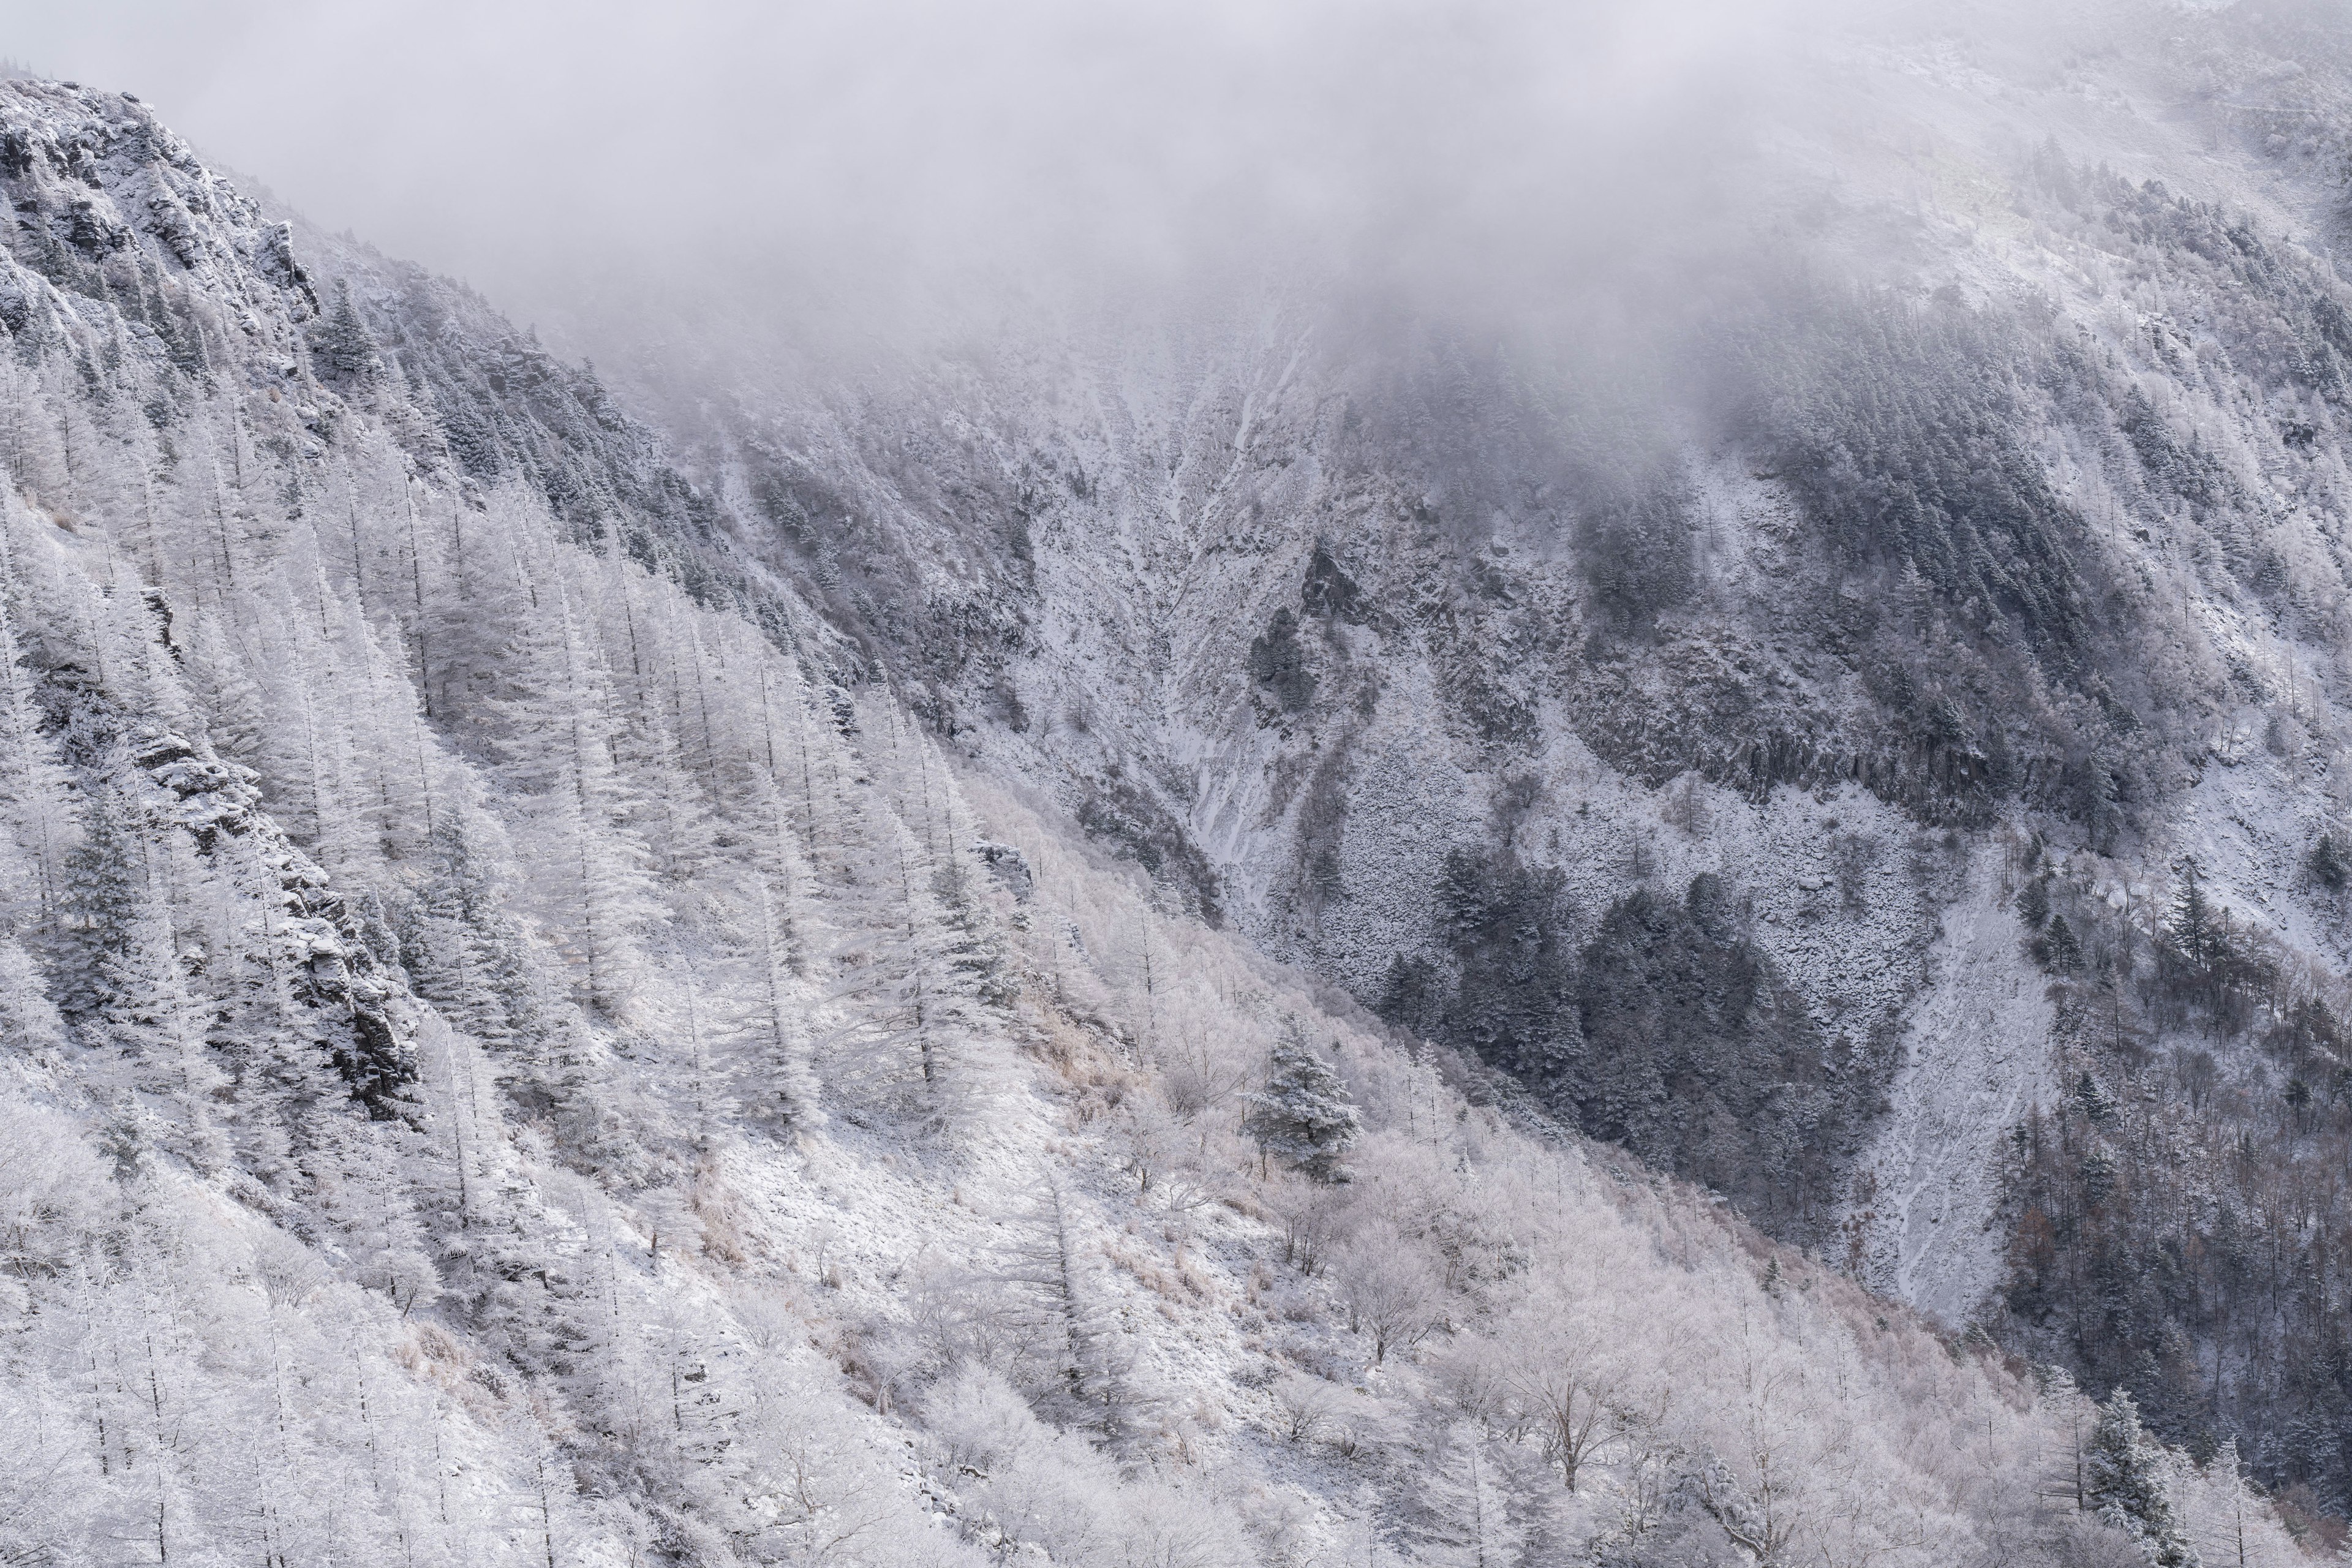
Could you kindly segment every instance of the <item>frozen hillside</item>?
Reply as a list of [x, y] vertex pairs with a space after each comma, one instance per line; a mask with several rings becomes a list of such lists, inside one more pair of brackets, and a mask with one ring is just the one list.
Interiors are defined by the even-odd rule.
[[[1303, 971], [1281, 967], [1206, 917], [1265, 930], [1278, 878], [1254, 884], [1226, 859], [1315, 791], [1202, 765], [1216, 808], [1149, 859], [1167, 777], [1064, 805], [952, 745], [934, 689], [878, 665], [803, 584], [772, 571], [754, 519], [680, 477], [659, 439], [457, 287], [272, 220], [121, 97], [37, 80], [0, 82], [8, 485], [0, 492], [0, 1562], [401, 1563], [2107, 1563], [2192, 1542], [2293, 1550], [2226, 1462], [2200, 1467], [2150, 1442], [2126, 1395], [2096, 1404], [1982, 1337], [1958, 1339], [1763, 1237], [1701, 1190], [1585, 1141], [1472, 1057], [1381, 1022]], [[1791, 1030], [2011, 973], [2015, 957], [1979, 931], [1995, 872], [1965, 846], [1924, 847], [1913, 884], [1891, 860], [1820, 847], [1817, 814], [1850, 836], [1902, 832], [1889, 806], [1848, 788], [1771, 810], [1714, 784], [1668, 800], [1562, 736], [1517, 840], [1527, 863], [1488, 868], [1505, 894], [1598, 900], [1626, 856], [1762, 891], [1667, 901], [1644, 917], [1676, 937], [1745, 954], [1753, 927], [1773, 965], [1724, 961]], [[1444, 791], [1405, 811], [1405, 783], [1449, 753], [1443, 724], [1417, 737], [1402, 704], [1440, 707], [1458, 670], [1433, 654], [1360, 722], [1359, 763], [1394, 769], [1397, 853], [1440, 858], [1469, 837]], [[1170, 709], [1202, 763], [1254, 747], [1278, 778], [1331, 710], [1218, 722], [1208, 700]], [[1334, 689], [1338, 648], [1418, 635], [1325, 572], [1311, 662]], [[1567, 857], [1551, 817], [1576, 776], [1617, 857], [1529, 891], [1527, 868]], [[1350, 979], [1373, 973], [1370, 931], [1271, 944]], [[1171, 582], [1233, 594], [1278, 579], [1204, 560]], [[1078, 731], [1072, 689], [1032, 694], [1037, 736]], [[1931, 1111], [1907, 1125], [1917, 1160], [1962, 1160]], [[1145, 711], [1106, 697], [1086, 733], [1129, 736]], [[1837, 943], [1877, 943], [1883, 974], [1842, 973]], [[1080, 569], [1041, 517], [1040, 574]], [[1057, 593], [1039, 623], [1076, 637], [1080, 603]], [[1909, 900], [1903, 921], [1865, 920], [1874, 900]]]

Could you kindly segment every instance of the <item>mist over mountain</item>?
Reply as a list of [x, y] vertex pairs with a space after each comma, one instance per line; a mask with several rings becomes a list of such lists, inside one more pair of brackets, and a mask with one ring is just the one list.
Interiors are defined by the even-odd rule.
[[2352, 1115], [2347, 396], [2352, 396], [2352, 16], [2336, 4], [1068, 6], [111, 8], [12, 16], [0, 110], [0, 1561], [1685, 1564], [2290, 1563], [2341, 1549], [2352, 1501], [2352, 1310], [2340, 1262]]

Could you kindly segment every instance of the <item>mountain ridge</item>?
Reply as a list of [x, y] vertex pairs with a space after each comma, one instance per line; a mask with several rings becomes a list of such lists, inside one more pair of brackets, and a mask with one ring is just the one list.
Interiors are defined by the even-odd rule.
[[[2104, 1401], [1914, 1318], [1685, 1187], [1558, 1126], [1475, 1057], [1378, 1025], [1198, 918], [1225, 905], [1223, 872], [1154, 828], [1146, 794], [1051, 804], [940, 744], [956, 728], [775, 566], [726, 487], [698, 490], [603, 392], [452, 289], [269, 222], [124, 99], [0, 82], [13, 483], [0, 499], [5, 1028], [1, 1397], [27, 1446], [0, 1483], [0, 1539], [31, 1560], [401, 1553], [404, 1561], [1219, 1563], [1774, 1560], [1799, 1552], [1919, 1562], [2086, 1561], [2234, 1524], [2287, 1550], [2231, 1462], [2200, 1467], [2147, 1444], [2127, 1394]], [[1691, 850], [1666, 843], [1679, 887], [1617, 933], [1720, 955], [1767, 1019], [1797, 1020], [1747, 934], [1772, 916], [1704, 891]], [[1477, 946], [1557, 891], [1509, 853], [1457, 868], [1465, 950], [1507, 991], [1514, 960]], [[1292, 636], [1370, 637], [1364, 574], [1322, 546], [1300, 553]], [[1273, 636], [1247, 680], [1276, 738], [1302, 671], [1328, 690], [1340, 671]], [[1290, 1152], [1342, 1126], [1352, 1178]], [[2093, 1430], [2110, 1480], [2054, 1484]], [[1684, 817], [1732, 810], [1702, 789]]]

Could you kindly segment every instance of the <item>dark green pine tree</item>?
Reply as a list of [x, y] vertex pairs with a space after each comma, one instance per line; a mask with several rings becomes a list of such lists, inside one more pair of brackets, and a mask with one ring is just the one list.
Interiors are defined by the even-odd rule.
[[1320, 1182], [1346, 1182], [1351, 1174], [1340, 1160], [1360, 1136], [1359, 1116], [1335, 1069], [1318, 1054], [1295, 1026], [1290, 1026], [1274, 1049], [1265, 1088], [1245, 1096], [1249, 1108], [1244, 1125], [1263, 1151]]
[[2168, 921], [2168, 932], [2184, 955], [2193, 963], [2203, 963], [2213, 939], [2213, 913], [2201, 888], [2201, 869], [2194, 857], [2184, 858], [2181, 868], [2181, 887]]
[[2038, 944], [2046, 965], [2053, 973], [2070, 973], [2082, 966], [2084, 955], [2080, 940], [2063, 915], [2055, 915], [2051, 920], [2048, 930]]
[[2048, 880], [2042, 877], [2035, 877], [2026, 882], [2018, 898], [2019, 913], [2030, 931], [2040, 931], [2050, 920], [2052, 911]]
[[2352, 879], [2352, 859], [2330, 832], [2322, 832], [2305, 862], [2306, 870], [2315, 884], [2331, 892], [2342, 891]]

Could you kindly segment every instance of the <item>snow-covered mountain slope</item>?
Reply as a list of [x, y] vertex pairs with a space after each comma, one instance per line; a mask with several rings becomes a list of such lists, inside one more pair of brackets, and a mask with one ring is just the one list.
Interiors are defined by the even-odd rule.
[[[0, 520], [0, 1557], [11, 1562], [1069, 1563], [2082, 1562], [2238, 1529], [2284, 1552], [2282, 1527], [2226, 1463], [2200, 1468], [2149, 1444], [2131, 1409], [1932, 1326], [1740, 1224], [1720, 1203], [1576, 1138], [1468, 1058], [1423, 1046], [1200, 920], [1181, 889], [1099, 852], [1054, 804], [949, 752], [854, 640], [731, 541], [738, 528], [585, 374], [556, 364], [456, 288], [270, 221], [129, 99], [47, 82], [0, 82], [7, 471]], [[1923, 978], [1846, 984], [1855, 1009], [1937, 973], [1930, 939], [1897, 933], [1885, 951]], [[1758, 919], [1844, 921], [1811, 879]], [[1778, 978], [1747, 973], [1763, 1008], [1786, 1005]], [[1738, 810], [1702, 789], [1676, 820]], [[1687, 919], [1712, 933], [1733, 911], [1700, 900]], [[1742, 826], [1759, 858], [1791, 841]]]
[[[2126, 4], [2029, 18], [1992, 6], [1923, 33], [1853, 31], [1822, 50], [1813, 103], [1758, 154], [1729, 280], [1564, 345], [1423, 302], [1391, 314], [1283, 280], [1220, 316], [1009, 338], [886, 374], [733, 399], [706, 381], [646, 391], [757, 553], [982, 772], [1028, 781], [1190, 910], [1329, 980], [1394, 1024], [1517, 1074], [1559, 1118], [1727, 1194], [1752, 1218], [1879, 1287], [2134, 1394], [2180, 1442], [2242, 1441], [2266, 1480], [2352, 1509], [2352, 1462], [2312, 1438], [2348, 1409], [2315, 1367], [2352, 1329], [2322, 1237], [2259, 1194], [2315, 1180], [2346, 1149], [2343, 531], [2352, 292], [2341, 277], [2352, 28], [2339, 5]], [[2312, 1281], [2286, 1323], [2243, 1280], [2266, 1247]]]

